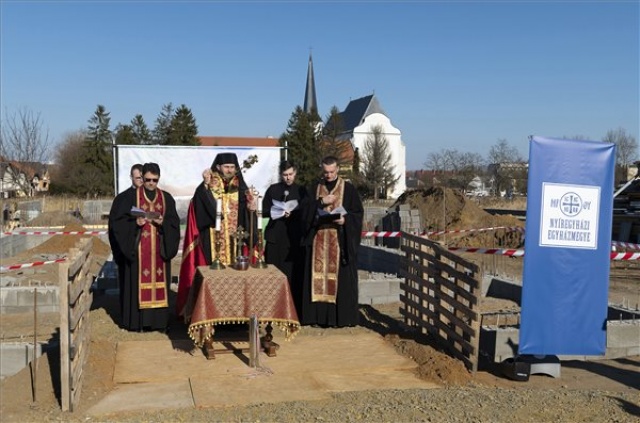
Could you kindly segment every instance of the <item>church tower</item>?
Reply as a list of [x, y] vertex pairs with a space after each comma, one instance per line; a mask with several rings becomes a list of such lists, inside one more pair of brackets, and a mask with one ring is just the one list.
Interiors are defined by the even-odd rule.
[[314, 109], [316, 113], [319, 113], [317, 103], [315, 85], [313, 69], [313, 63], [311, 54], [310, 53], [309, 58], [307, 76], [305, 93], [303, 110], [307, 113], [311, 113]]

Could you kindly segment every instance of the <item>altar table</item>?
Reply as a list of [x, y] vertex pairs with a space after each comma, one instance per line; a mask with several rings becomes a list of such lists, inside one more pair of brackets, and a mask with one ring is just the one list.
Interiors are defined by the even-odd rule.
[[267, 334], [266, 341], [270, 342], [272, 325], [284, 331], [286, 340], [290, 340], [300, 328], [299, 321], [286, 276], [272, 264], [264, 268], [250, 268], [246, 270], [238, 270], [228, 267], [224, 269], [213, 270], [206, 266], [198, 266], [184, 313], [189, 321], [188, 334], [197, 347], [203, 347], [213, 356], [213, 337], [216, 325], [226, 324], [249, 323], [252, 315], [256, 315], [258, 323], [266, 325]]

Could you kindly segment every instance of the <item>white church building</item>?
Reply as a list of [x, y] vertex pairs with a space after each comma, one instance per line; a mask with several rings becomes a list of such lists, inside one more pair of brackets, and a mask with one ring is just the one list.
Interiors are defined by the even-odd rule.
[[[362, 159], [366, 146], [367, 140], [373, 136], [373, 128], [379, 127], [382, 135], [387, 142], [392, 164], [397, 181], [393, 187], [386, 193], [387, 198], [395, 199], [406, 191], [406, 148], [401, 136], [401, 131], [392, 124], [390, 119], [383, 110], [376, 96], [373, 94], [350, 101], [344, 110], [340, 114], [342, 125], [342, 131], [339, 137], [342, 140], [349, 140], [353, 149], [358, 151]], [[310, 54], [308, 67], [304, 105], [303, 109], [308, 113], [313, 109], [318, 110], [315, 89], [312, 58]], [[361, 170], [363, 165], [361, 161]]]

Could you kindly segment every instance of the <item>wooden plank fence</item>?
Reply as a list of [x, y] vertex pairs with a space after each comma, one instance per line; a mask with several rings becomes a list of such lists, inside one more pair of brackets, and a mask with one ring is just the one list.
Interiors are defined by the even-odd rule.
[[60, 371], [61, 389], [61, 403], [63, 411], [74, 411], [79, 401], [83, 378], [83, 368], [88, 355], [90, 328], [89, 314], [92, 301], [92, 294], [90, 290], [93, 279], [90, 270], [93, 258], [91, 251], [93, 240], [92, 236], [81, 240], [68, 253], [68, 260], [60, 264], [59, 269], [60, 297], [60, 353], [61, 367]]
[[405, 279], [401, 286], [402, 291], [400, 298], [402, 305], [401, 312], [407, 325], [420, 327], [422, 333], [426, 333], [436, 338], [438, 342], [448, 347], [450, 353], [456, 358], [462, 360], [467, 368], [473, 372], [477, 371], [479, 352], [480, 322], [479, 302], [481, 295], [481, 272], [477, 265], [464, 259], [433, 241], [403, 232], [401, 248], [405, 253], [399, 274]]

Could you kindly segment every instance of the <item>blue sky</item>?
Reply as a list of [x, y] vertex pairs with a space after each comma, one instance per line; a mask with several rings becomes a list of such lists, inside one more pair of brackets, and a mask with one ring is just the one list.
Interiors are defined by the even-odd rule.
[[190, 107], [198, 123], [200, 136], [280, 136], [296, 106], [303, 104], [308, 56], [312, 48], [319, 112], [324, 117], [334, 105], [343, 111], [350, 100], [374, 93], [394, 126], [400, 129], [406, 146], [408, 170], [422, 168], [429, 153], [453, 148], [483, 155], [502, 138], [528, 156], [528, 135], [557, 137], [581, 135], [598, 141], [611, 129], [622, 128], [639, 140], [639, 65], [640, 3], [636, 1], [579, 2], [469, 1], [362, 1], [199, 2], [141, 1], [1, 1], [0, 73], [2, 114], [26, 107], [41, 116], [53, 142], [59, 142], [67, 133], [84, 128], [99, 103], [111, 111], [111, 124], [126, 123], [140, 113], [151, 128], [165, 103]]

